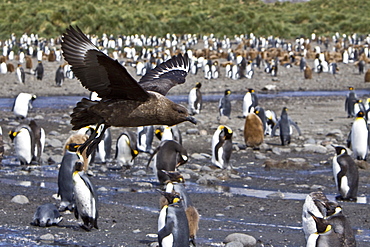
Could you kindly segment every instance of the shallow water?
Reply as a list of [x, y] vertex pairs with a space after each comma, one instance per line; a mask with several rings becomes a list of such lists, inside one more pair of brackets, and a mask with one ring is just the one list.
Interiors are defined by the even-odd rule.
[[[77, 102], [81, 100], [84, 96], [46, 96], [48, 97], [39, 96], [33, 103], [33, 108], [49, 108], [60, 109], [64, 108], [73, 107]], [[290, 97], [299, 97], [318, 96], [322, 97], [333, 96], [346, 96], [349, 91], [341, 91], [291, 91], [279, 92], [269, 93], [271, 92], [257, 94], [259, 98], [267, 98]], [[10, 111], [12, 107], [14, 99], [12, 98], [0, 98], [0, 110], [5, 111]], [[203, 101], [208, 102], [215, 102], [219, 100], [222, 96], [222, 94], [202, 94]], [[187, 103], [188, 95], [168, 95], [168, 98], [177, 103]], [[231, 100], [240, 100], [244, 98], [244, 94], [231, 94], [230, 96]], [[360, 97], [370, 93], [370, 90], [356, 90], [356, 94]]]

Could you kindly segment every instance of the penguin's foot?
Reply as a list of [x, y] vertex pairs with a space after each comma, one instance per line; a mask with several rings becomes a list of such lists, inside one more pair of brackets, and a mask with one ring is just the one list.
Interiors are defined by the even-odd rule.
[[88, 225], [82, 224], [79, 226], [86, 231], [91, 231], [92, 227], [92, 225]]

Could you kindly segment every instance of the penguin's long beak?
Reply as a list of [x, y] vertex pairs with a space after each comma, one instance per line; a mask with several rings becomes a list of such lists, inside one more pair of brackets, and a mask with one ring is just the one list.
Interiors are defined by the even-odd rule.
[[188, 121], [194, 124], [197, 124], [197, 120], [193, 117], [192, 116], [188, 116], [186, 119], [186, 121]]

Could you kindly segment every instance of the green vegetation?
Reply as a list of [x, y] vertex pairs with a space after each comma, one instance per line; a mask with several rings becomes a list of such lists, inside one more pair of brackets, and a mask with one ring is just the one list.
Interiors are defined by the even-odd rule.
[[266, 4], [258, 0], [153, 0], [149, 1], [139, 0], [94, 0], [90, 1], [66, 0], [34, 0], [30, 1], [8, 0], [3, 0], [0, 4], [0, 11], [2, 18], [0, 25], [0, 39], [9, 38], [10, 33], [14, 32], [18, 37], [23, 33], [36, 33], [43, 37], [56, 37], [64, 32], [70, 24], [80, 26], [83, 31], [87, 33], [100, 35], [104, 32], [108, 34], [141, 34], [162, 36], [168, 33], [182, 34], [187, 33], [206, 34], [213, 33], [219, 37], [252, 32], [256, 35], [271, 35], [292, 38], [303, 35], [308, 36], [314, 31], [319, 35], [331, 35], [336, 32], [365, 34], [369, 33], [370, 14], [368, 15], [370, 8], [370, 1], [356, 0], [314, 0], [300, 3], [278, 2], [271, 4]]

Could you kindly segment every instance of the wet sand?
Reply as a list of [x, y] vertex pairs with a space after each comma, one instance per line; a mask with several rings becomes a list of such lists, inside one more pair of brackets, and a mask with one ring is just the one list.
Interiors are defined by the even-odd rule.
[[[344, 96], [310, 97], [269, 97], [261, 97], [259, 102], [262, 107], [275, 111], [279, 116], [283, 106], [288, 107], [290, 117], [300, 126], [302, 137], [294, 133], [290, 146], [281, 147], [279, 137], [267, 136], [260, 150], [240, 149], [244, 143], [243, 134], [242, 100], [232, 102], [233, 112], [227, 124], [234, 132], [233, 138], [234, 146], [231, 162], [236, 172], [232, 173], [211, 169], [211, 160], [207, 154], [211, 156], [211, 138], [218, 125], [217, 102], [206, 102], [200, 115], [196, 116], [199, 124], [183, 123], [179, 125], [183, 138], [183, 145], [187, 150], [191, 160], [179, 169], [186, 177], [186, 184], [194, 204], [201, 216], [196, 246], [223, 246], [222, 242], [227, 235], [236, 232], [249, 234], [257, 239], [257, 246], [305, 246], [304, 234], [301, 228], [301, 218], [303, 199], [309, 192], [321, 189], [332, 198], [337, 194], [331, 169], [331, 162], [334, 152], [330, 144], [345, 144], [353, 119], [348, 119], [344, 109]], [[18, 165], [3, 163], [0, 172], [1, 193], [0, 232], [6, 244], [17, 246], [37, 244], [52, 245], [101, 246], [147, 246], [156, 241], [152, 234], [156, 234], [158, 212], [159, 186], [153, 173], [144, 171], [149, 155], [140, 154], [135, 161], [134, 167], [128, 171], [110, 169], [102, 164], [96, 164], [90, 168], [93, 175], [91, 180], [99, 190], [99, 229], [86, 232], [78, 226], [80, 222], [71, 214], [63, 213], [64, 220], [57, 226], [43, 228], [31, 226], [32, 216], [38, 205], [49, 202], [59, 204], [53, 195], [57, 193], [57, 171], [62, 155], [62, 146], [57, 146], [58, 141], [62, 144], [72, 132], [69, 118], [73, 105], [65, 109], [33, 108], [28, 115], [46, 130], [47, 140], [43, 156], [44, 164], [39, 166], [22, 167]], [[189, 75], [186, 83], [172, 89], [169, 95], [186, 94], [198, 80], [203, 83], [202, 92], [206, 94], [220, 94], [229, 87], [234, 94], [244, 94], [246, 88], [253, 87], [258, 94], [267, 93], [261, 89], [268, 85], [276, 85], [278, 91], [346, 90], [349, 85], [359, 89], [370, 88], [363, 81], [363, 75], [358, 75], [354, 64], [339, 64], [339, 75], [323, 74], [315, 75], [313, 80], [304, 80], [298, 66], [288, 69], [280, 67], [277, 81], [261, 70], [257, 70], [254, 78], [235, 81], [223, 78], [207, 81], [202, 78], [203, 74]], [[15, 74], [0, 75], [2, 87], [1, 97], [14, 97], [20, 92], [30, 92], [39, 96], [62, 95], [75, 95], [88, 96], [88, 91], [76, 80], [66, 80], [61, 88], [55, 86], [54, 78], [58, 62], [49, 63], [45, 61], [46, 73], [44, 80], [38, 81], [27, 74], [26, 86], [16, 83]], [[357, 235], [358, 246], [367, 246], [369, 242], [368, 204], [341, 202], [344, 211]], [[14, 118], [8, 107], [1, 114], [0, 124], [3, 128], [6, 162], [14, 157], [12, 146], [6, 133], [18, 123]], [[359, 197], [367, 197], [370, 193], [370, 169], [360, 169]], [[295, 161], [291, 166], [280, 168], [271, 167], [269, 161], [283, 161], [291, 158], [304, 158], [302, 167]], [[22, 205], [10, 202], [11, 198], [19, 194], [26, 195], [31, 202]], [[197, 183], [205, 174], [219, 178], [206, 185]], [[55, 239], [50, 242], [40, 242], [39, 237], [50, 232]], [[124, 129], [112, 128], [114, 141]], [[188, 129], [197, 129], [202, 134], [187, 134]], [[366, 100], [370, 94], [360, 96]], [[199, 154], [208, 157], [201, 160]], [[309, 149], [310, 145], [318, 149]], [[159, 145], [156, 139], [154, 146]]]

